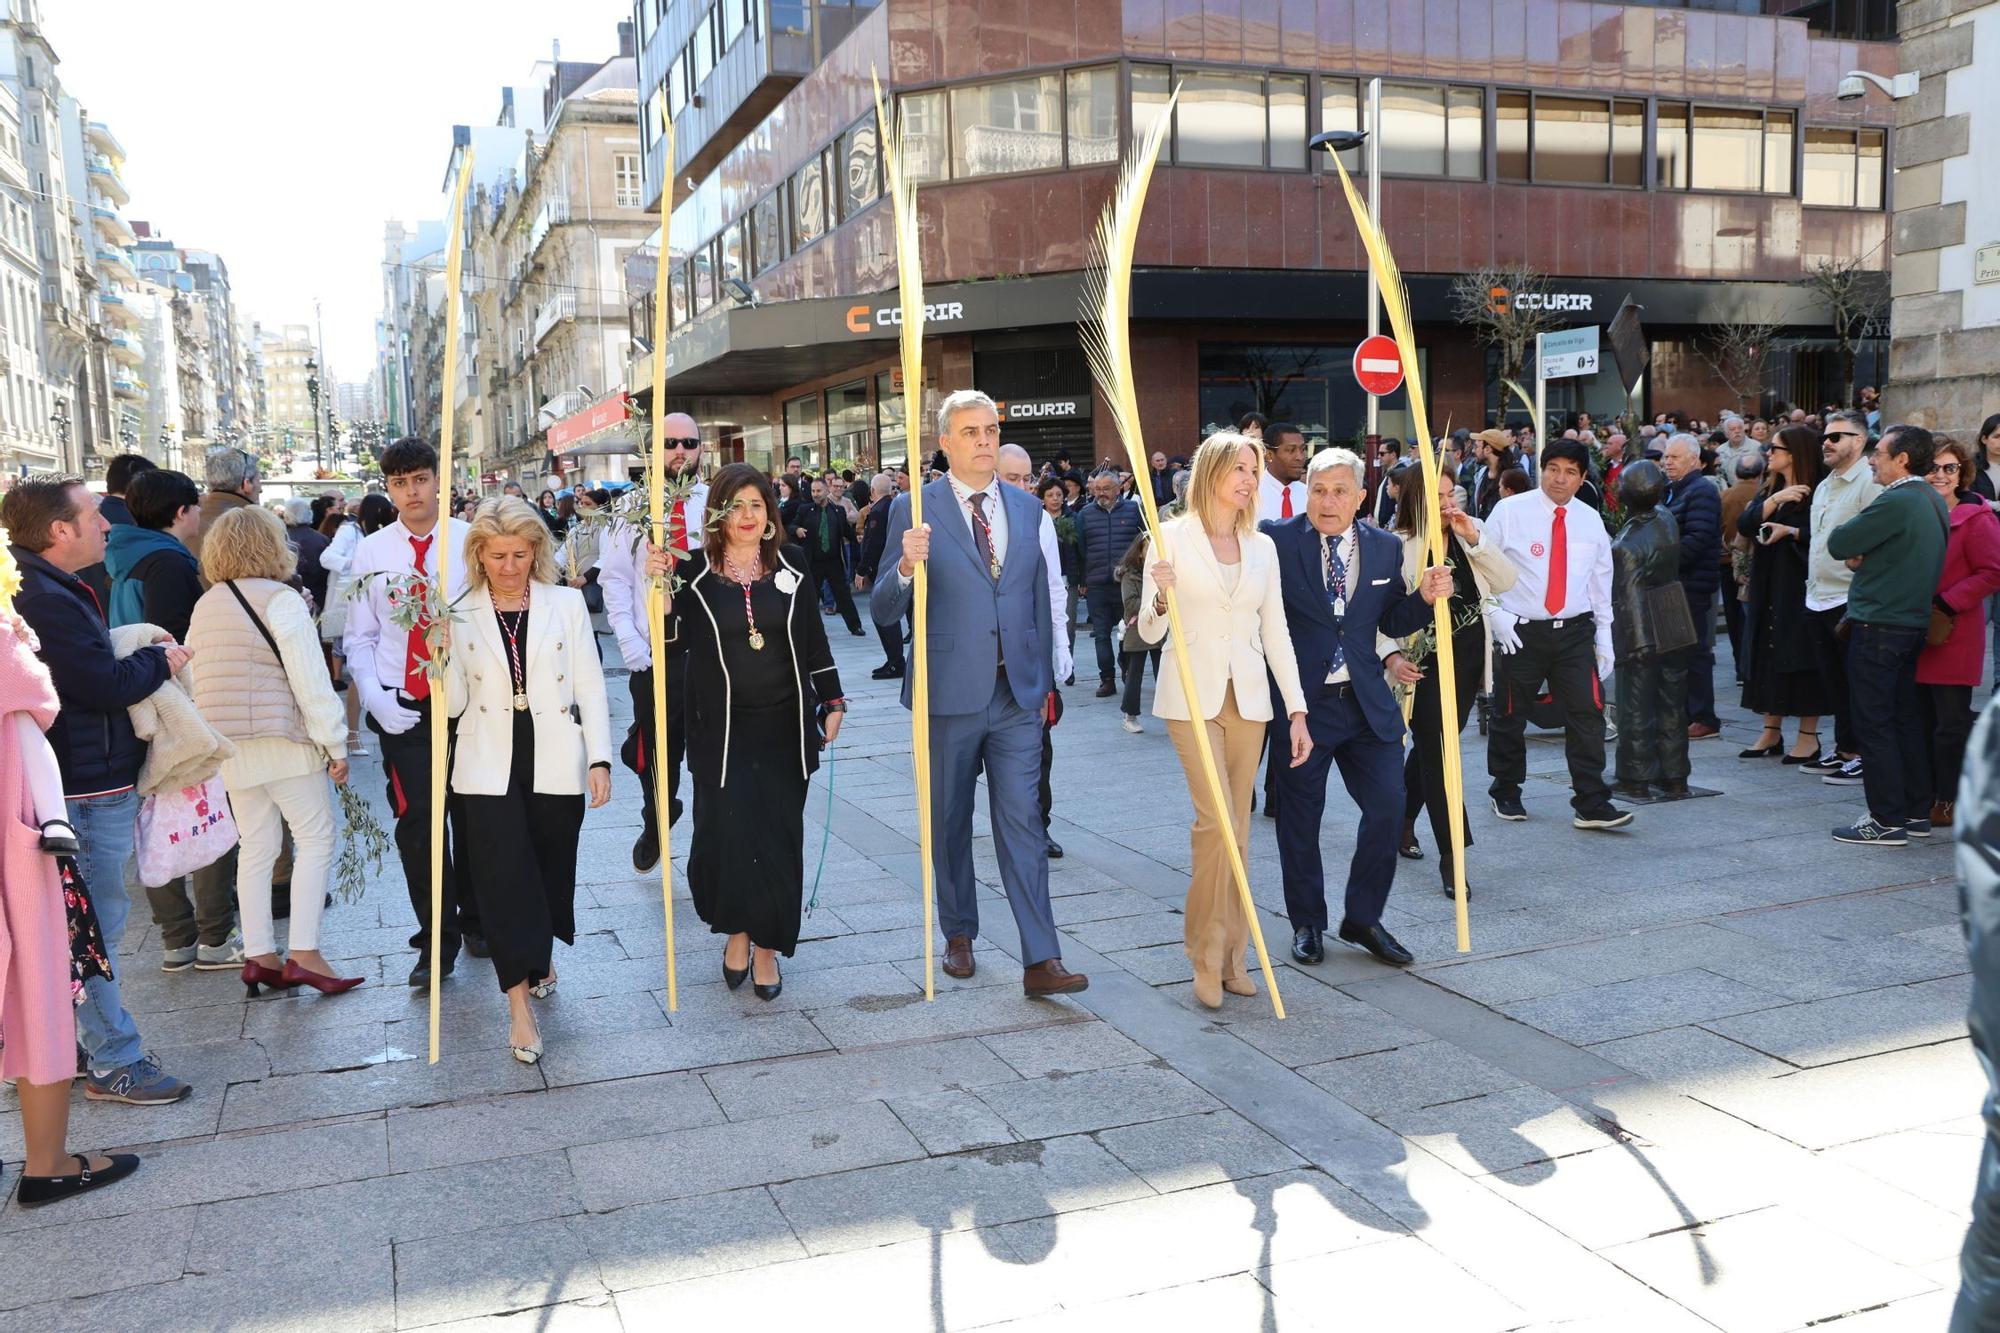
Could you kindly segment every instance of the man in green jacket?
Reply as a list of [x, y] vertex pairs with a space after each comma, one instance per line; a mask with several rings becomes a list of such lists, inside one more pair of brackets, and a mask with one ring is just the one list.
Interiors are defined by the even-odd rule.
[[1846, 662], [1855, 736], [1860, 749], [1868, 816], [1851, 826], [1833, 830], [1835, 840], [1858, 845], [1903, 847], [1910, 836], [1929, 837], [1930, 774], [1921, 724], [1915, 675], [1945, 557], [1950, 522], [1939, 495], [1925, 480], [1934, 452], [1934, 437], [1922, 427], [1898, 425], [1885, 432], [1870, 457], [1876, 480], [1884, 489], [1866, 508], [1827, 535], [1827, 552], [1856, 570], [1847, 603], [1848, 637]]

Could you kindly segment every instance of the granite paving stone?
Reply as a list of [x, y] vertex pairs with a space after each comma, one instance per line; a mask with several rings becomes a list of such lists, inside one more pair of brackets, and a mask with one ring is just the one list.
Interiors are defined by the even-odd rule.
[[322, 1254], [303, 1258], [297, 1250], [255, 1275], [259, 1300], [247, 1300], [245, 1274], [191, 1271], [177, 1280], [126, 1288], [76, 1299], [24, 1307], [0, 1314], [0, 1333], [100, 1333], [109, 1328], [214, 1330], [218, 1333], [250, 1333], [271, 1328], [276, 1320], [298, 1333], [382, 1333], [395, 1328], [394, 1275], [389, 1246], [344, 1250], [335, 1263]]
[[398, 1243], [395, 1247], [396, 1301], [398, 1327], [416, 1328], [465, 1318], [539, 1308], [578, 1299], [610, 1294], [583, 1242], [561, 1218], [488, 1226], [447, 1237]]
[[937, 1156], [1017, 1142], [1021, 1137], [984, 1102], [970, 1092], [951, 1090], [890, 1099], [886, 1103], [906, 1129], [920, 1141], [928, 1155]]
[[1501, 1010], [1517, 1020], [1575, 1044], [1590, 1044], [1781, 1005], [1785, 998], [1699, 969], [1650, 976], [1500, 1005]]
[[982, 1037], [983, 1044], [1025, 1078], [1038, 1078], [1060, 1073], [1068, 1074], [1149, 1060], [1151, 1053], [1105, 1022], [1085, 1022]]
[[1322, 1327], [1451, 1329], [1463, 1333], [1496, 1333], [1517, 1327], [1523, 1319], [1520, 1309], [1415, 1237], [1386, 1239], [1370, 1245], [1273, 1265], [1256, 1274], [1285, 1307], [1303, 1307], [1321, 1293], [1340, 1292], [1338, 1319], [1322, 1322]]
[[903, 990], [884, 995], [855, 995], [839, 1003], [811, 1011], [808, 1017], [827, 1043], [844, 1050], [918, 1040], [987, 1035], [1078, 1021], [1086, 1016], [1066, 999], [1028, 1000], [1014, 987], [986, 987], [957, 991], [939, 991], [933, 1001], [925, 1001], [921, 991]]
[[1389, 1111], [1420, 1109], [1518, 1086], [1522, 1081], [1444, 1041], [1434, 1041], [1302, 1067], [1299, 1073], [1362, 1112], [1373, 1115]]
[[[59, 1208], [53, 1225], [9, 1235], [0, 1254], [0, 1311], [129, 1287], [145, 1287], [180, 1279], [195, 1221], [193, 1208], [171, 1208], [131, 1215], [72, 1222], [61, 1222]], [[116, 1256], [116, 1263], [77, 1262], [80, 1255]]]
[[1516, 1088], [1418, 1110], [1387, 1112], [1378, 1117], [1384, 1125], [1469, 1175], [1504, 1172], [1533, 1163], [1546, 1165], [1552, 1159], [1605, 1148], [1614, 1141], [1606, 1132], [1567, 1103], [1540, 1089]]
[[1157, 1192], [1163, 1193], [1300, 1168], [1306, 1164], [1296, 1153], [1234, 1112], [1223, 1110], [1103, 1130], [1094, 1138]]
[[1018, 1076], [978, 1041], [959, 1039], [847, 1054], [829, 1054], [715, 1070], [702, 1077], [729, 1119], [743, 1121], [811, 1109], [819, 1106], [881, 1100], [1017, 1080]]
[[958, 1154], [774, 1184], [770, 1191], [810, 1253], [820, 1254], [892, 1244], [917, 1237], [996, 1225], [1153, 1195], [1150, 1187], [1103, 1147], [1082, 1135], [1004, 1145]]
[[726, 1117], [700, 1078], [693, 1074], [672, 1073], [619, 1080], [585, 1087], [557, 1087], [544, 1093], [515, 1095], [391, 1113], [387, 1119], [391, 1169], [408, 1172], [470, 1161], [510, 1158], [555, 1149], [609, 1141], [720, 1122]]
[[1798, 1066], [1812, 1066], [1950, 1040], [1964, 1032], [1965, 1003], [1953, 993], [1927, 992], [1912, 986], [1890, 987], [1706, 1020], [1703, 1025], [1740, 1043]]
[[1725, 1112], [1800, 1146], [1820, 1149], [1932, 1123], [1939, 1108], [1960, 1109], [1978, 1106], [1986, 1088], [1966, 1039], [1893, 1052], [1807, 1069], [1778, 1078], [1738, 1083], [1703, 1091], [1697, 1095]]
[[805, 1256], [805, 1250], [766, 1189], [753, 1188], [571, 1216], [566, 1223], [594, 1261], [599, 1280], [611, 1291], [623, 1291], [770, 1265]]
[[995, 1084], [973, 1091], [1024, 1138], [1035, 1139], [1085, 1132], [1214, 1109], [1218, 1102], [1175, 1070], [1147, 1063]]

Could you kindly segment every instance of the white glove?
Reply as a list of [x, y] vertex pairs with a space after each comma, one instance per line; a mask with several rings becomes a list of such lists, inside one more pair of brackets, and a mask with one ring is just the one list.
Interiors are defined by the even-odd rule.
[[1499, 652], [1503, 654], [1510, 654], [1520, 649], [1521, 640], [1517, 630], [1518, 617], [1502, 609], [1495, 608], [1488, 611], [1486, 618], [1490, 633]]
[[400, 735], [416, 727], [422, 715], [403, 706], [394, 691], [378, 686], [369, 686], [356, 681], [355, 686], [363, 690], [363, 705], [385, 734]]
[[1597, 670], [1600, 678], [1606, 678], [1613, 674], [1615, 662], [1613, 653], [1599, 646], [1595, 651]]

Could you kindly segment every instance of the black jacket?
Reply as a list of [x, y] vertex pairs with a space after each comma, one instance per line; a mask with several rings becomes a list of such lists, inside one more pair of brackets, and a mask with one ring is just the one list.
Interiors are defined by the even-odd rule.
[[1675, 517], [1680, 537], [1680, 581], [1688, 595], [1691, 607], [1699, 605], [1713, 595], [1720, 582], [1722, 537], [1720, 492], [1706, 476], [1693, 472], [1670, 488], [1662, 506]]
[[84, 582], [18, 546], [11, 548], [23, 577], [14, 608], [34, 631], [40, 645], [39, 657], [49, 668], [62, 708], [47, 736], [59, 762], [65, 795], [73, 797], [114, 793], [135, 785], [147, 746], [135, 736], [127, 709], [157, 690], [170, 674], [164, 650], [156, 646], [145, 647], [121, 660], [114, 657], [104, 616]]
[[893, 497], [878, 502], [869, 512], [864, 522], [855, 574], [872, 580], [876, 576], [885, 552], [889, 515]]
[[288, 537], [298, 557], [297, 574], [312, 597], [314, 611], [324, 613], [330, 573], [321, 566], [320, 559], [330, 544], [329, 539], [307, 524], [287, 524]]
[[[794, 503], [785, 519], [786, 531], [781, 536], [781, 543], [798, 545], [812, 565], [838, 565], [853, 532], [844, 507], [835, 501], [817, 503], [808, 498]], [[823, 551], [820, 546], [820, 525], [823, 512], [826, 517], [829, 544]], [[799, 529], [805, 530], [805, 536], [799, 536]]]
[[198, 568], [184, 549], [180, 551], [159, 551], [142, 559], [133, 569], [132, 577], [140, 583], [144, 622], [153, 624], [173, 635], [178, 642], [185, 642], [194, 606], [204, 591]]

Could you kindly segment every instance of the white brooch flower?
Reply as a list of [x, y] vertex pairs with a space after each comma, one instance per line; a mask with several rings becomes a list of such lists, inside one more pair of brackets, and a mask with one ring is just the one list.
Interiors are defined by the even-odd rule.
[[779, 591], [788, 595], [794, 592], [800, 581], [797, 575], [787, 568], [782, 568], [774, 575], [774, 584]]

